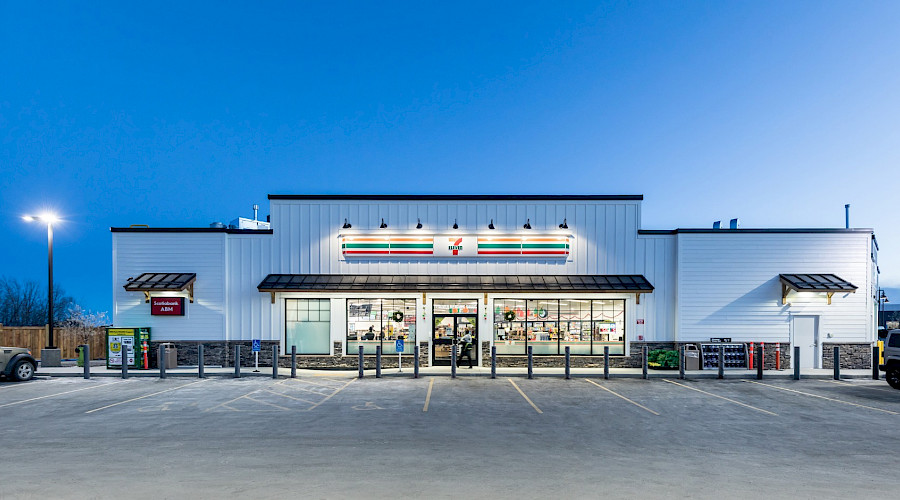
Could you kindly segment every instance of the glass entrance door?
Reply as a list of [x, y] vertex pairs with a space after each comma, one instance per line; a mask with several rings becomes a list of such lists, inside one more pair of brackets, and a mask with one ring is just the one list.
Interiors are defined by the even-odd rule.
[[434, 315], [434, 323], [432, 353], [432, 364], [447, 366], [451, 365], [452, 348], [453, 344], [458, 344], [457, 355], [459, 356], [463, 347], [462, 341], [466, 333], [470, 333], [472, 346], [470, 353], [473, 363], [477, 362], [477, 315], [446, 315], [440, 316]]

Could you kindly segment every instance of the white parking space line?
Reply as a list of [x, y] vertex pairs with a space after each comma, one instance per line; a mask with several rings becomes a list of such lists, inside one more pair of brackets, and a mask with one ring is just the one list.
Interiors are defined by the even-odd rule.
[[841, 381], [831, 380], [824, 380], [827, 382], [847, 386], [858, 388], [862, 388], [879, 391], [880, 392], [887, 392], [896, 393], [896, 390], [888, 387], [874, 387], [870, 385], [854, 384]]
[[121, 382], [109, 382], [96, 385], [88, 387], [66, 391], [59, 393], [37, 397], [19, 401], [4, 404], [0, 405], [0, 408], [5, 407], [12, 406], [29, 402], [40, 400], [71, 393], [87, 390], [93, 389], [98, 387], [102, 387], [116, 384]]
[[737, 405], [752, 409], [760, 412], [774, 416], [778, 416], [776, 413], [766, 410], [750, 405], [722, 396], [705, 391], [692, 387], [666, 379], [662, 379], [663, 381], [680, 386], [685, 388], [727, 401]]
[[323, 400], [307, 409], [306, 411], [310, 411], [316, 408], [327, 401], [332, 397], [341, 391], [349, 385], [354, 381], [358, 379], [352, 378], [345, 384], [331, 394], [324, 398]]
[[883, 409], [859, 404], [837, 399], [819, 395], [773, 385], [749, 380], [743, 381], [768, 387], [779, 390], [799, 394], [831, 401], [845, 404], [857, 407], [869, 409], [894, 415], [900, 415], [900, 413]]
[[209, 379], [202, 380], [167, 389], [153, 393], [119, 402], [115, 403], [91, 410], [84, 412], [87, 414], [93, 413], [99, 411], [120, 405], [135, 401], [153, 396], [164, 393], [172, 391], [185, 387], [205, 382]]
[[508, 380], [529, 404], [535, 409], [537, 413], [541, 414], [544, 413], [540, 409], [519, 387], [512, 379], [508, 379]]
[[630, 399], [608, 388], [589, 379], [584, 379], [588, 382], [618, 397], [656, 416], [660, 416], [660, 414]]
[[432, 391], [434, 383], [434, 378], [433, 376], [430, 380], [423, 409], [423, 412], [427, 412], [429, 406], [432, 393]]

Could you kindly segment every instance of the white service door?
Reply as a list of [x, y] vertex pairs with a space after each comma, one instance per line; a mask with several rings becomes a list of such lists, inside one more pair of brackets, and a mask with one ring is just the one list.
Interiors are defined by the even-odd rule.
[[800, 355], [799, 360], [801, 368], [818, 368], [818, 316], [795, 316], [792, 318], [793, 326], [793, 345], [800, 347]]

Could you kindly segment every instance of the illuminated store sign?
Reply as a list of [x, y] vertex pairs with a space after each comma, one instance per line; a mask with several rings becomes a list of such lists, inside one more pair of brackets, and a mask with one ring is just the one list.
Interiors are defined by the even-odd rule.
[[401, 256], [414, 257], [516, 257], [529, 258], [533, 257], [566, 258], [570, 257], [573, 240], [573, 236], [547, 235], [526, 236], [508, 235], [497, 236], [455, 235], [441, 235], [423, 237], [398, 235], [341, 235], [340, 235], [342, 256], [348, 258], [397, 257]]

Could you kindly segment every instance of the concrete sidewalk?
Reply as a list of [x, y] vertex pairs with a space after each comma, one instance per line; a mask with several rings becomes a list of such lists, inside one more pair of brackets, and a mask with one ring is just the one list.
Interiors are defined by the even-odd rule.
[[[35, 375], [47, 377], [83, 377], [83, 367], [71, 366], [62, 367], [40, 367]], [[297, 377], [358, 377], [358, 370], [314, 370], [297, 368]], [[490, 377], [491, 372], [489, 367], [457, 367], [457, 377]], [[642, 378], [642, 370], [639, 368], [609, 368], [610, 378]], [[572, 368], [570, 372], [572, 378], [603, 378], [603, 368]], [[166, 370], [167, 377], [198, 377], [198, 366], [181, 366]], [[801, 379], [833, 379], [833, 369], [803, 369], [801, 373]], [[234, 377], [234, 367], [206, 366], [203, 373], [208, 377]], [[724, 379], [755, 379], [757, 374], [756, 370], [745, 370], [727, 369], [724, 373]], [[451, 376], [451, 369], [447, 365], [436, 367], [420, 367], [419, 376]], [[107, 369], [105, 365], [91, 366], [91, 377], [121, 377], [121, 369]], [[272, 366], [262, 367], [255, 373], [253, 367], [241, 367], [241, 377], [272, 377]], [[872, 370], [858, 370], [842, 369], [840, 373], [842, 379], [872, 379]], [[564, 368], [541, 368], [533, 368], [533, 377], [564, 377]], [[497, 377], [527, 377], [527, 368], [498, 368], [496, 372]], [[685, 371], [686, 379], [715, 379], [718, 375], [717, 370]], [[401, 371], [396, 368], [382, 370], [382, 377], [413, 377], [413, 367], [404, 367]], [[793, 370], [765, 370], [763, 379], [793, 379]], [[679, 374], [678, 370], [657, 370], [649, 369], [647, 378], [677, 378]], [[129, 368], [128, 377], [159, 377], [159, 369], [142, 370]], [[278, 378], [290, 377], [290, 368], [278, 368]], [[375, 377], [375, 370], [364, 370], [364, 377]]]

